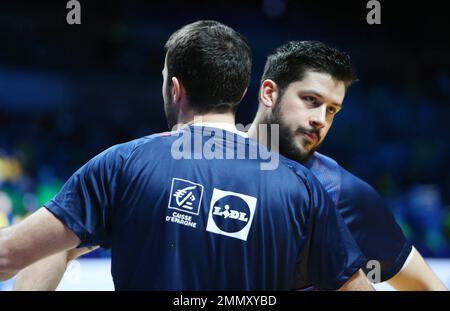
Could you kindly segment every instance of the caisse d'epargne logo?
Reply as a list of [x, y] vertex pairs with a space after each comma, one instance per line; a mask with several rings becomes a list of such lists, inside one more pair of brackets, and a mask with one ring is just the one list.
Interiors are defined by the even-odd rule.
[[199, 184], [186, 180], [178, 178], [173, 178], [172, 181], [169, 204], [168, 208], [173, 209], [192, 214], [198, 215], [200, 207], [203, 194], [203, 185]]

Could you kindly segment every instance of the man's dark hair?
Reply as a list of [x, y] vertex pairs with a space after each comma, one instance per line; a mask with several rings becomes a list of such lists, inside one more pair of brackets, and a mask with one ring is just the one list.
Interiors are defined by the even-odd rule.
[[234, 111], [241, 100], [245, 91], [249, 84], [251, 72], [251, 50], [246, 39], [240, 34], [231, 28], [216, 21], [206, 21], [194, 22], [183, 27], [172, 34], [165, 45], [167, 53], [167, 65], [169, 84], [174, 76], [180, 79], [186, 90], [188, 100], [196, 112], [201, 113], [212, 111], [223, 112], [230, 110]]
[[310, 70], [316, 72], [330, 74], [335, 80], [344, 82], [346, 89], [356, 80], [356, 75], [354, 71], [350, 60], [350, 56], [344, 52], [340, 51], [321, 42], [313, 41], [292, 41], [274, 50], [274, 53], [268, 56], [261, 81], [261, 83], [268, 78], [276, 82], [282, 93], [292, 82], [303, 80], [306, 71]]

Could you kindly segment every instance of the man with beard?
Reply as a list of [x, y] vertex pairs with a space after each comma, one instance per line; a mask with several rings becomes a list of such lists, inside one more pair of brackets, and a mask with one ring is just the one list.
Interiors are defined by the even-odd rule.
[[[365, 259], [325, 190], [309, 171], [300, 164], [278, 155], [281, 163], [273, 170], [261, 172], [262, 158], [209, 158], [199, 152], [206, 150], [211, 142], [217, 151], [234, 153], [243, 146], [248, 150], [257, 143], [235, 128], [235, 112], [248, 87], [251, 69], [251, 52], [246, 40], [231, 28], [214, 21], [200, 21], [184, 26], [167, 40], [162, 91], [166, 116], [170, 127], [181, 125], [176, 131], [152, 135], [112, 147], [95, 157], [71, 176], [59, 193], [43, 207], [17, 225], [0, 230], [0, 279], [11, 277], [17, 271], [42, 258], [77, 246], [84, 247], [99, 245], [112, 250], [112, 273], [116, 290], [290, 290], [300, 283], [311, 283], [318, 289], [373, 290], [360, 268]], [[190, 150], [191, 137], [199, 140], [202, 148]], [[187, 138], [188, 143], [181, 152], [173, 146]], [[28, 275], [39, 283], [41, 273]], [[193, 157], [178, 159], [179, 152]], [[198, 123], [194, 116], [201, 116], [204, 123]]]
[[[422, 257], [406, 239], [384, 202], [372, 187], [341, 167], [332, 159], [315, 151], [323, 141], [332, 124], [335, 115], [341, 109], [345, 94], [355, 77], [348, 55], [322, 43], [305, 41], [306, 42], [291, 42], [277, 49], [267, 60], [261, 83], [258, 112], [248, 134], [264, 144], [271, 141], [264, 131], [258, 133], [258, 124], [279, 124], [280, 136], [279, 149], [282, 154], [307, 166], [323, 185], [333, 200], [362, 251], [367, 259], [366, 272], [373, 271], [371, 281], [377, 282], [386, 281], [397, 290], [445, 290], [446, 288], [424, 261]], [[90, 250], [84, 249], [75, 249], [46, 259], [46, 263], [30, 267], [20, 274], [15, 285], [16, 289], [55, 289], [61, 278], [67, 262]], [[310, 284], [297, 284], [297, 289], [306, 287]], [[41, 280], [37, 282], [33, 277], [42, 274]]]
[[[372, 187], [340, 166], [332, 159], [316, 151], [330, 129], [336, 114], [342, 109], [344, 97], [349, 86], [356, 78], [348, 55], [321, 42], [307, 41], [300, 42], [294, 41], [277, 48], [274, 53], [268, 56], [261, 82], [259, 97], [259, 107], [255, 118], [249, 131], [249, 135], [261, 143], [273, 141], [263, 132], [258, 130], [260, 124], [279, 124], [279, 151], [283, 155], [304, 164], [322, 183], [332, 198], [358, 244], [368, 260], [365, 272], [371, 272], [369, 279], [374, 282], [386, 281], [396, 289], [405, 290], [445, 290], [446, 288], [424, 261], [422, 257], [405, 237], [381, 198]], [[378, 266], [382, 269], [379, 274], [372, 270]], [[268, 146], [276, 149], [278, 146]]]

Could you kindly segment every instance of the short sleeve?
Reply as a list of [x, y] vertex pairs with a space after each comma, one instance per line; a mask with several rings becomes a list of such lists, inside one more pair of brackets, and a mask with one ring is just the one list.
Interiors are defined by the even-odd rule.
[[300, 278], [297, 281], [298, 287], [304, 287], [312, 284], [316, 289], [325, 290], [335, 290], [339, 288], [357, 272], [362, 267], [365, 262], [365, 258], [332, 201], [318, 180], [311, 174], [308, 175], [311, 200], [311, 212], [308, 221], [308, 234], [307, 245], [303, 250], [299, 259]]
[[[391, 278], [400, 271], [412, 250], [412, 244], [407, 240], [392, 214], [379, 194], [369, 185], [353, 175], [343, 170], [342, 175], [342, 191], [338, 206], [340, 212], [355, 239], [368, 261], [375, 260], [379, 262], [381, 270], [380, 281], [382, 282]], [[364, 273], [370, 272], [364, 268]]]
[[121, 168], [128, 152], [128, 147], [124, 144], [112, 147], [96, 156], [83, 166], [70, 177], [56, 196], [44, 205], [53, 214], [78, 236], [81, 241], [80, 247], [98, 245], [104, 247], [108, 247], [110, 243], [111, 227], [111, 214], [114, 203], [117, 199], [117, 190], [119, 185]]

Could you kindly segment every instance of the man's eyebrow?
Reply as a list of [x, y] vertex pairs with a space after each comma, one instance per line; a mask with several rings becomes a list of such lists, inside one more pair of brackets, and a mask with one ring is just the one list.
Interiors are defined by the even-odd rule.
[[[318, 97], [323, 100], [325, 97], [321, 94], [316, 91], [310, 90], [305, 90], [301, 92], [304, 93], [310, 93], [317, 97]], [[336, 102], [331, 102], [332, 105], [337, 106], [340, 108], [342, 107], [342, 104], [340, 104]]]

